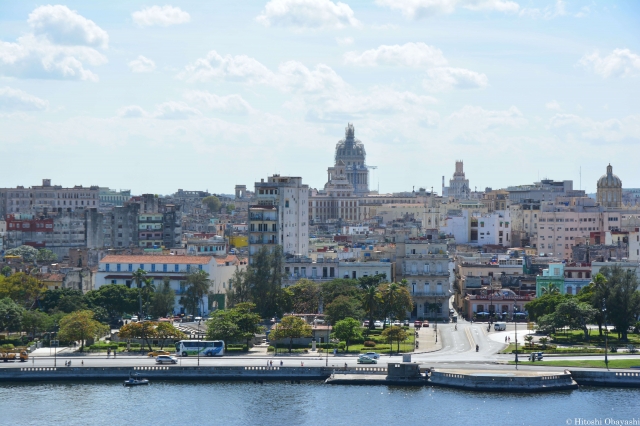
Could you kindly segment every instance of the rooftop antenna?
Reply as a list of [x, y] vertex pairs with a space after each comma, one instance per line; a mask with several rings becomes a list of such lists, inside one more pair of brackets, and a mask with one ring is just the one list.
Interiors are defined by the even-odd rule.
[[581, 189], [581, 165], [580, 168], [580, 174], [579, 172], [580, 180], [580, 191]]

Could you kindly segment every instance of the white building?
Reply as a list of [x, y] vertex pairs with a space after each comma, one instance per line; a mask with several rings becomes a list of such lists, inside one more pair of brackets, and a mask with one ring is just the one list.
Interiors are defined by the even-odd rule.
[[[153, 255], [149, 256], [141, 255], [106, 255], [99, 263], [95, 278], [95, 285], [96, 289], [108, 284], [120, 284], [128, 287], [137, 286], [132, 278], [135, 271], [142, 269], [147, 273], [146, 277], [152, 279], [156, 287], [160, 285], [165, 277], [169, 277], [171, 288], [177, 293], [174, 308], [174, 313], [184, 313], [184, 308], [179, 304], [179, 300], [186, 290], [185, 278], [188, 273], [193, 271], [200, 270], [206, 272], [214, 283], [214, 288], [216, 282], [221, 283], [227, 275], [217, 273], [218, 263], [213, 256], [187, 256]], [[208, 313], [211, 308], [207, 294], [204, 298], [204, 314]]]
[[272, 247], [277, 244], [281, 245], [284, 253], [296, 255], [298, 254], [307, 255], [309, 248], [308, 213], [309, 204], [308, 197], [309, 190], [308, 185], [303, 185], [301, 177], [288, 177], [277, 175], [269, 176], [267, 181], [255, 182], [255, 204], [249, 207], [249, 252], [250, 256], [254, 254], [263, 246]]
[[628, 260], [631, 261], [640, 262], [640, 229], [637, 228], [633, 231], [629, 232], [629, 256]]

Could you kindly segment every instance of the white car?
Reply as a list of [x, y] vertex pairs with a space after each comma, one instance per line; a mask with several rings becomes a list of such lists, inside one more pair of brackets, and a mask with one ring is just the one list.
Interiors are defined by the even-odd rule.
[[378, 320], [377, 319], [374, 323], [374, 327], [383, 327], [383, 325], [382, 321]]
[[156, 363], [159, 364], [169, 363], [172, 364], [177, 364], [178, 360], [175, 356], [165, 355], [160, 355], [156, 357]]
[[377, 359], [376, 360], [380, 358], [380, 355], [375, 352], [368, 352], [363, 355], [373, 359]]
[[401, 321], [397, 320], [395, 322], [394, 320], [393, 326], [396, 326], [401, 327], [402, 325]]

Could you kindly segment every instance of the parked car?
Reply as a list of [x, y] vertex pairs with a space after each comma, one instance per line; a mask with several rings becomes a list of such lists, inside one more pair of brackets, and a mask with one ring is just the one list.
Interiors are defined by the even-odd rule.
[[378, 320], [377, 319], [374, 323], [374, 327], [383, 327], [383, 325], [382, 321]]
[[404, 322], [404, 324], [402, 324], [406, 327], [409, 327], [410, 323], [408, 319], [405, 319]]
[[396, 326], [401, 327], [402, 325], [402, 324], [399, 320], [395, 320], [393, 323], [393, 326]]
[[156, 363], [159, 364], [169, 363], [173, 364], [177, 364], [178, 360], [175, 356], [165, 355], [159, 355], [156, 359]]
[[418, 320], [417, 319], [414, 323], [414, 327], [417, 329], [420, 329], [422, 326], [422, 321]]
[[357, 361], [358, 364], [377, 364], [377, 360], [364, 355], [360, 355]]
[[429, 327], [429, 321], [426, 320], [422, 322], [422, 326], [425, 327]]
[[369, 320], [365, 320], [363, 323], [363, 327], [368, 328], [370, 324]]
[[170, 355], [172, 354], [168, 351], [162, 350], [158, 350], [150, 352], [147, 355], [150, 357], [156, 357], [162, 355]]
[[367, 356], [373, 359], [379, 359], [380, 357], [380, 355], [375, 352], [368, 352], [363, 355], [366, 356]]
[[391, 325], [390, 319], [388, 318], [386, 318], [385, 321], [385, 325], [389, 326], [390, 325]]

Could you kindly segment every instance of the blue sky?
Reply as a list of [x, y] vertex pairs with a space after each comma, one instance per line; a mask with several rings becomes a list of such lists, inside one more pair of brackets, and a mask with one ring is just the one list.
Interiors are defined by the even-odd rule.
[[0, 6], [0, 151], [4, 160], [0, 172], [1, 186], [34, 185], [46, 177], [61, 185], [90, 184], [165, 194], [181, 188], [231, 193], [235, 184], [248, 184], [274, 173], [300, 176], [312, 187], [323, 187], [334, 148], [348, 122], [354, 122], [357, 137], [366, 145], [368, 164], [379, 167], [373, 173], [373, 186], [385, 192], [432, 186], [439, 192], [442, 175], [451, 178], [455, 159], [463, 159], [471, 186], [480, 189], [528, 183], [542, 178], [573, 179], [577, 188], [582, 167], [582, 188], [591, 193], [609, 161], [625, 187], [640, 187], [640, 175], [636, 165], [640, 147], [640, 10], [639, 2], [605, 2], [498, 0], [392, 0], [333, 2], [329, 0], [203, 1], [199, 2], [76, 1], [48, 5], [27, 1], [3, 2]]

